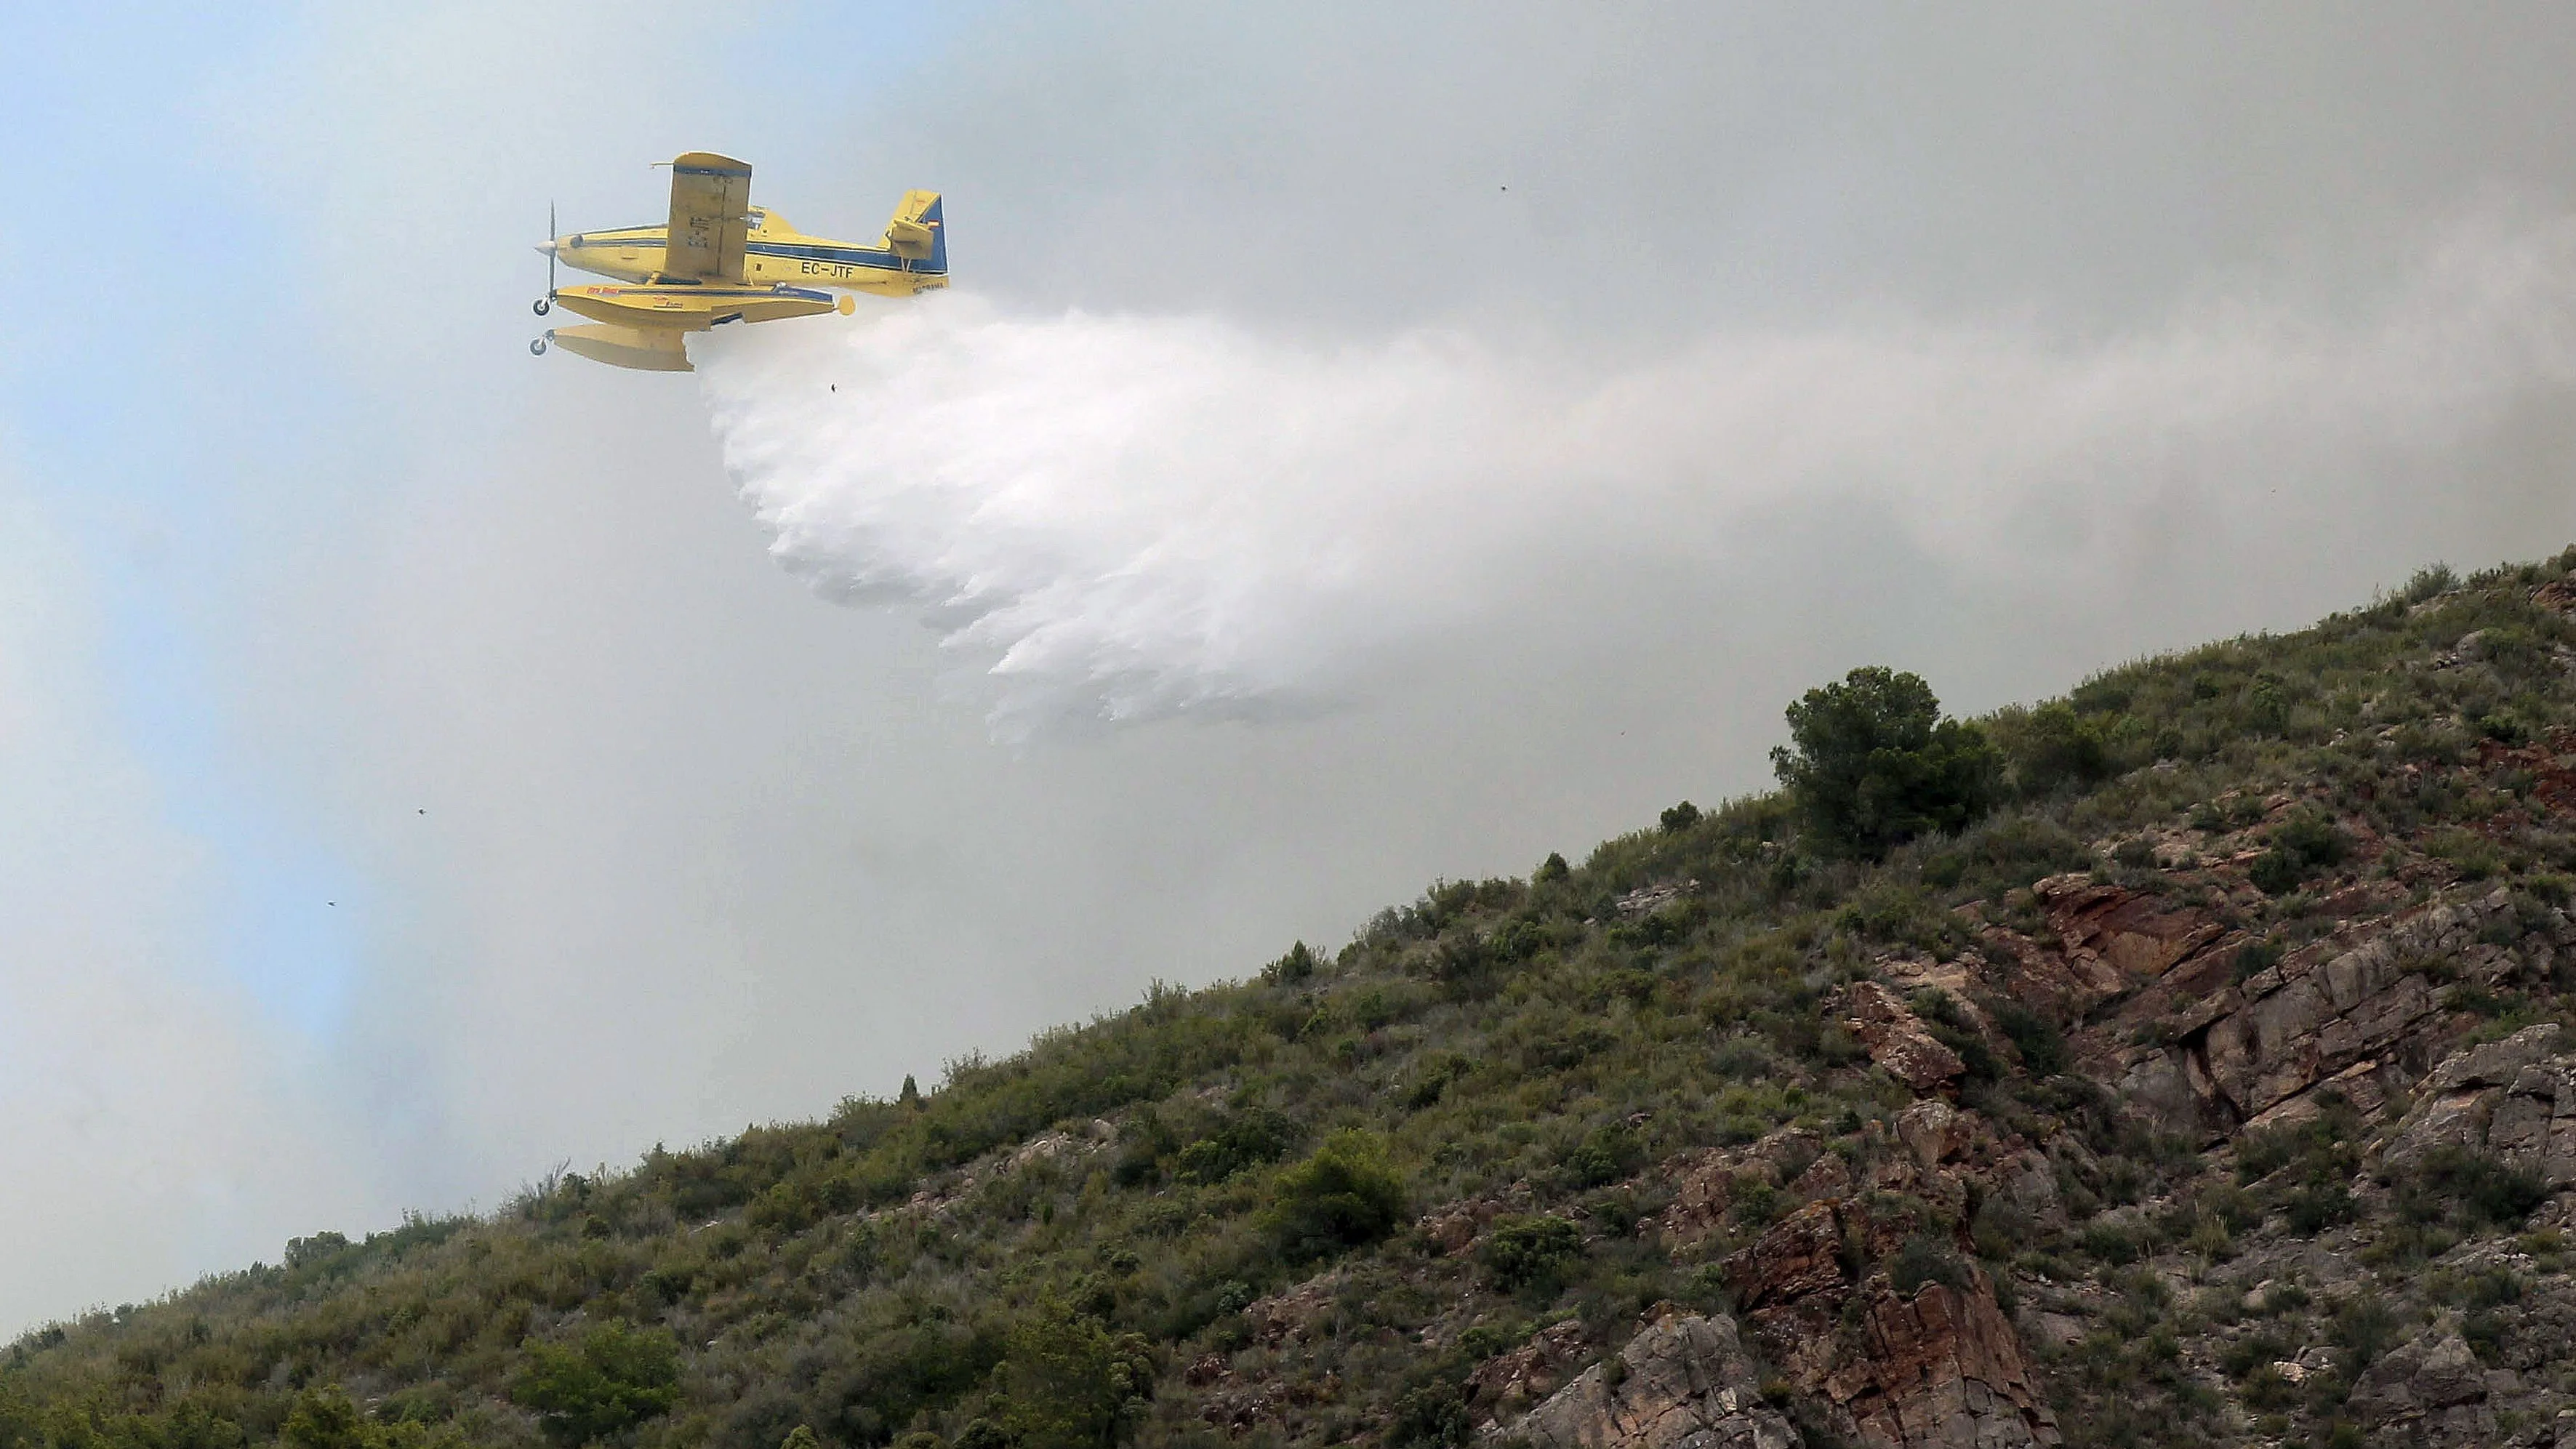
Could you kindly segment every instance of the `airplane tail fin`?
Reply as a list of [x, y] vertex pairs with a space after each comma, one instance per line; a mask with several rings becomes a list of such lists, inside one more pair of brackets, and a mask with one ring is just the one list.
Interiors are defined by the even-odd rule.
[[895, 212], [883, 239], [886, 248], [914, 263], [914, 271], [945, 276], [948, 267], [940, 192], [916, 190], [907, 192]]

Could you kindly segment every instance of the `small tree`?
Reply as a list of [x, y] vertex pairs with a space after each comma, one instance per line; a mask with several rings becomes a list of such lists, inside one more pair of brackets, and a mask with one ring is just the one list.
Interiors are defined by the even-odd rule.
[[1007, 1359], [998, 1375], [1008, 1405], [1005, 1422], [1021, 1449], [1108, 1449], [1144, 1416], [1153, 1385], [1153, 1366], [1147, 1341], [1139, 1334], [1112, 1334], [1097, 1318], [1073, 1313], [1062, 1303], [1048, 1297], [1011, 1332]]
[[1812, 689], [1785, 711], [1795, 748], [1774, 748], [1773, 767], [1821, 844], [1874, 858], [1907, 839], [1934, 831], [1955, 832], [1991, 808], [1999, 788], [2002, 757], [1978, 726], [1940, 717], [1939, 701], [1921, 677], [1874, 666], [1853, 670], [1842, 682]]
[[1499, 1217], [1490, 1227], [1479, 1250], [1479, 1259], [1498, 1290], [1509, 1293], [1531, 1292], [1537, 1297], [1551, 1297], [1561, 1284], [1566, 1268], [1582, 1255], [1581, 1230], [1570, 1220], [1552, 1215]]
[[1294, 943], [1289, 951], [1266, 968], [1263, 973], [1265, 979], [1278, 984], [1293, 984], [1307, 980], [1315, 974], [1319, 963], [1317, 955], [1300, 939]]
[[333, 1385], [305, 1391], [297, 1396], [279, 1432], [279, 1443], [287, 1449], [366, 1449], [370, 1441], [367, 1421], [340, 1387]]
[[1279, 1174], [1275, 1198], [1263, 1217], [1283, 1255], [1292, 1261], [1306, 1261], [1374, 1241], [1386, 1235], [1403, 1217], [1406, 1197], [1403, 1181], [1386, 1159], [1384, 1142], [1374, 1134], [1345, 1128], [1330, 1135], [1312, 1156]]
[[678, 1401], [679, 1359], [676, 1341], [667, 1333], [610, 1321], [593, 1328], [576, 1344], [527, 1344], [527, 1358], [511, 1385], [512, 1399], [537, 1412], [541, 1429], [556, 1443], [572, 1447], [610, 1436], [670, 1410]]
[[2043, 795], [2065, 785], [2090, 785], [2111, 774], [2112, 765], [2106, 733], [2098, 721], [2081, 715], [2063, 700], [2046, 703], [2015, 718], [2010, 710], [1997, 724], [2011, 723], [2001, 742], [2013, 765], [2018, 786], [2024, 795]]

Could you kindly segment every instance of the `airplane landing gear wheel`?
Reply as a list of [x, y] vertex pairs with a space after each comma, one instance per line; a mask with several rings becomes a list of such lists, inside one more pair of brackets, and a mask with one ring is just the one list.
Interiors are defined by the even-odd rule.
[[545, 316], [550, 312], [552, 304], [551, 298], [539, 298], [533, 304], [532, 309], [536, 316]]
[[550, 336], [541, 336], [530, 341], [529, 348], [531, 355], [542, 356], [547, 352], [550, 339]]

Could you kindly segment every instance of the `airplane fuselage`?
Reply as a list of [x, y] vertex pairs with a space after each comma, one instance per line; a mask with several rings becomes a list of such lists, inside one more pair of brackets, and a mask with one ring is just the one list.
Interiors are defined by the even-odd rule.
[[[903, 255], [890, 246], [866, 246], [804, 234], [773, 212], [757, 212], [745, 239], [742, 283], [751, 286], [829, 287], [890, 296], [909, 296], [948, 285], [946, 271], [926, 271], [921, 260]], [[573, 234], [556, 240], [553, 254], [567, 266], [633, 283], [655, 283], [665, 266], [666, 227], [643, 226]]]

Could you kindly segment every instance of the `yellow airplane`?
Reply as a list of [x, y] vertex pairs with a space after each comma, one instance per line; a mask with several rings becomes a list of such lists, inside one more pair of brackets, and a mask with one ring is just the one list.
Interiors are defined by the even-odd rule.
[[[750, 166], [712, 153], [688, 153], [673, 161], [668, 224], [556, 236], [538, 249], [549, 257], [549, 289], [532, 310], [544, 317], [558, 304], [595, 322], [548, 331], [529, 345], [540, 356], [553, 344], [581, 356], [633, 369], [691, 371], [682, 336], [732, 322], [758, 322], [854, 310], [853, 298], [823, 288], [905, 297], [949, 284], [940, 193], [907, 191], [885, 232], [873, 247], [801, 234], [782, 216], [749, 205]], [[556, 262], [617, 280], [617, 285], [554, 286]]]

